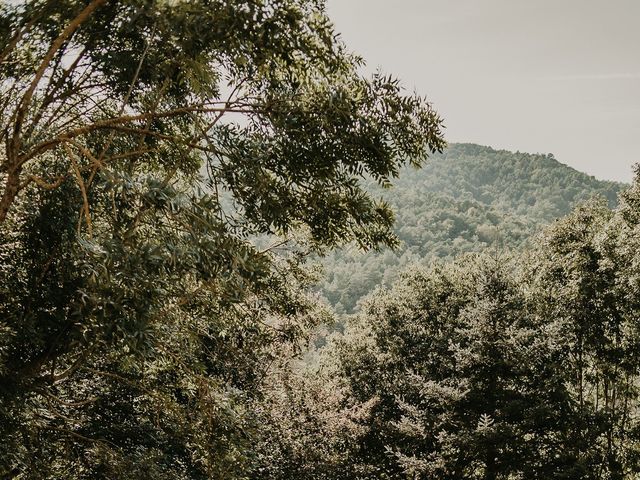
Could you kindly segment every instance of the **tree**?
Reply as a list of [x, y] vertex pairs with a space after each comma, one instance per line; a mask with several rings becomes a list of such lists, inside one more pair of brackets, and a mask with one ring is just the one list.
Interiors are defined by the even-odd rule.
[[639, 309], [636, 281], [638, 271], [635, 252], [638, 245], [638, 178], [631, 187], [620, 195], [620, 206], [612, 212], [602, 199], [595, 199], [580, 206], [571, 214], [555, 223], [539, 239], [539, 247], [530, 256], [524, 275], [531, 284], [538, 316], [556, 324], [567, 352], [564, 370], [577, 406], [577, 420], [571, 432], [571, 445], [595, 478], [626, 478], [639, 469], [639, 451], [637, 417], [638, 383], [638, 356], [640, 341], [637, 321]]
[[361, 334], [345, 340], [339, 351], [339, 361], [356, 403], [376, 400], [368, 433], [360, 437], [360, 461], [383, 470], [372, 474], [370, 478], [452, 479], [563, 478], [584, 478], [577, 461], [562, 442], [572, 420], [572, 400], [565, 386], [562, 371], [562, 350], [558, 347], [553, 330], [539, 324], [528, 311], [524, 294], [509, 269], [499, 260], [467, 257], [454, 266], [410, 274], [388, 293], [375, 296], [362, 316]]
[[372, 403], [351, 408], [348, 397], [348, 391], [330, 363], [315, 367], [305, 367], [290, 364], [280, 366], [265, 385], [265, 397], [261, 400], [258, 411], [262, 427], [255, 446], [258, 467], [253, 474], [254, 480], [343, 480], [361, 477], [362, 472], [352, 453], [353, 447], [362, 433], [366, 431]]
[[[0, 474], [40, 478], [246, 478], [252, 468], [253, 402], [279, 344], [299, 342], [307, 326], [321, 318], [306, 292], [309, 278], [301, 264], [305, 252], [355, 239], [363, 248], [394, 243], [391, 209], [364, 192], [358, 180], [366, 176], [386, 185], [406, 162], [419, 165], [429, 153], [443, 148], [439, 117], [422, 97], [404, 95], [396, 79], [378, 74], [367, 80], [357, 73], [362, 60], [348, 52], [334, 32], [320, 0], [253, 1], [41, 0], [0, 5], [0, 137], [5, 147], [0, 153], [0, 397]], [[259, 248], [255, 237], [276, 234], [280, 238]]]

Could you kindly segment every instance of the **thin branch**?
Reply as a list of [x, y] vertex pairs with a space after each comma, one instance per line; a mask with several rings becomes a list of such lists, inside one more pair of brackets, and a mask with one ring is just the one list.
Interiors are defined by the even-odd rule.
[[101, 439], [95, 439], [88, 437], [82, 435], [72, 431], [58, 427], [52, 426], [45, 426], [43, 428], [61, 432], [83, 441], [93, 443], [107, 444], [112, 446], [118, 449], [121, 448], [114, 443], [107, 440]]
[[[119, 117], [123, 114], [131, 96], [135, 85], [137, 82], [145, 59], [149, 50], [151, 42], [147, 39], [145, 43], [145, 47], [140, 58], [134, 75], [128, 87], [128, 89], [123, 99], [119, 112]], [[105, 155], [109, 148], [113, 140], [115, 133], [113, 130], [108, 138], [99, 156], [99, 160], [103, 160]], [[150, 36], [153, 37], [155, 34], [156, 26], [155, 22]], [[91, 175], [88, 184], [91, 185], [95, 172], [94, 170]]]
[[80, 14], [73, 19], [54, 41], [42, 61], [29, 87], [23, 96], [17, 111], [11, 147], [14, 152], [17, 152], [20, 142], [20, 133], [24, 119], [34, 93], [39, 83], [57, 52], [83, 22], [87, 20], [97, 8], [106, 2], [106, 0], [92, 0], [82, 11]]
[[91, 397], [87, 399], [82, 401], [72, 402], [63, 400], [58, 397], [47, 391], [43, 391], [42, 393], [49, 398], [53, 400], [59, 404], [66, 407], [76, 408], [88, 405], [94, 403], [100, 399], [97, 397]]
[[58, 80], [54, 82], [54, 76], [52, 72], [50, 81], [46, 88], [44, 97], [39, 109], [32, 122], [26, 135], [29, 136], [31, 132], [33, 132], [42, 118], [48, 106], [56, 100], [56, 92], [64, 83], [64, 82], [77, 67], [80, 61], [87, 51], [87, 47], [85, 46], [70, 66], [64, 70], [62, 74]]
[[86, 366], [81, 369], [95, 375], [101, 376], [115, 380], [130, 386], [153, 397], [159, 396], [157, 393], [142, 386], [139, 381], [135, 381], [114, 373], [97, 370]]
[[[18, 158], [17, 165], [22, 165], [33, 158], [68, 140], [97, 130], [106, 129], [113, 129], [135, 133], [150, 135], [167, 140], [172, 139], [179, 143], [184, 143], [184, 140], [179, 140], [174, 136], [163, 135], [152, 131], [120, 126], [129, 123], [133, 123], [140, 120], [170, 118], [185, 115], [191, 113], [236, 113], [247, 114], [258, 113], [256, 109], [233, 108], [227, 108], [223, 107], [219, 108], [205, 107], [201, 105], [184, 107], [158, 113], [153, 112], [135, 115], [117, 117], [96, 122], [92, 124], [70, 130], [35, 146], [28, 152]], [[197, 148], [194, 144], [188, 145]]]
[[[45, 123], [48, 124], [53, 123], [56, 119], [65, 118], [63, 122], [55, 125], [56, 132], [63, 132], [66, 127], [82, 119], [82, 117], [88, 114], [94, 110], [99, 109], [103, 114], [108, 115], [112, 112], [106, 111], [103, 105], [96, 101], [95, 97], [107, 91], [106, 87], [106, 83], [95, 83], [93, 84], [76, 86], [73, 90], [69, 90], [65, 92], [65, 96], [58, 99], [59, 103], [57, 107], [50, 112]], [[73, 116], [68, 116], [69, 113], [85, 102], [92, 103], [85, 108], [76, 112]], [[77, 93], [79, 98], [70, 104], [66, 104], [64, 100]], [[81, 90], [91, 90], [86, 94], [80, 95]], [[88, 123], [86, 120], [82, 123]]]
[[[83, 208], [87, 226], [90, 238], [92, 235], [92, 224], [91, 220], [89, 203], [86, 189], [85, 184], [80, 171], [74, 155], [67, 143], [64, 143], [63, 146], [69, 157], [83, 198]], [[80, 228], [80, 224], [79, 222], [78, 228]]]
[[284, 240], [276, 243], [261, 251], [260, 250], [260, 254], [264, 254], [272, 251], [276, 249], [289, 243], [290, 243], [291, 239], [286, 239]]
[[53, 190], [57, 188], [64, 182], [68, 175], [63, 175], [59, 176], [51, 183], [49, 183], [41, 177], [34, 175], [30, 175], [24, 183], [20, 187], [20, 191], [27, 187], [31, 183], [36, 183], [36, 185], [45, 190]]

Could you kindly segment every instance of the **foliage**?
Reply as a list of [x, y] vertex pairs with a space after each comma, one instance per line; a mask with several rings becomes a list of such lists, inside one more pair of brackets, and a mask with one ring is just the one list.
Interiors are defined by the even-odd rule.
[[595, 179], [561, 164], [550, 155], [515, 153], [469, 144], [451, 144], [442, 155], [434, 155], [421, 170], [406, 169], [390, 189], [382, 189], [370, 184], [371, 193], [387, 200], [397, 214], [395, 232], [401, 242], [396, 251], [361, 252], [350, 246], [331, 253], [323, 261], [327, 278], [318, 288], [338, 313], [352, 313], [360, 300], [379, 285], [390, 286], [401, 271], [412, 265], [429, 263], [436, 258], [452, 259], [463, 253], [505, 249], [515, 250], [525, 247], [529, 239], [550, 222], [568, 214], [574, 206], [594, 195], [603, 195], [613, 207], [622, 185]]
[[280, 366], [269, 378], [265, 385], [265, 394], [257, 408], [262, 427], [255, 446], [257, 467], [252, 476], [257, 480], [274, 480], [278, 479], [301, 480], [311, 479], [324, 480], [334, 480], [358, 477], [362, 472], [353, 460], [352, 449], [357, 440], [367, 429], [367, 422], [374, 402], [365, 403], [354, 408], [349, 405], [349, 390], [342, 385], [335, 369], [328, 365], [323, 368], [308, 368], [295, 363]]
[[604, 199], [589, 201], [549, 227], [516, 257], [462, 256], [452, 264], [440, 264], [406, 273], [390, 290], [379, 290], [370, 297], [343, 338], [328, 352], [335, 357], [347, 396], [342, 408], [375, 403], [369, 417], [360, 424], [365, 430], [355, 444], [350, 462], [370, 474], [361, 478], [510, 479], [514, 478], [631, 479], [640, 469], [638, 351], [640, 347], [637, 250], [640, 239], [640, 176], [629, 189], [621, 193], [618, 208], [611, 210]]
[[[307, 252], [353, 240], [365, 247], [394, 243], [391, 211], [386, 203], [373, 200], [359, 184], [365, 176], [387, 184], [406, 163], [420, 164], [429, 153], [443, 148], [439, 118], [422, 97], [404, 95], [398, 81], [378, 73], [368, 80], [357, 73], [362, 60], [346, 51], [325, 15], [323, 2], [314, 0], [240, 1], [203, 0], [33, 1], [0, 4], [0, 105], [0, 227], [0, 476], [31, 478], [250, 478], [255, 459], [256, 410], [265, 377], [279, 350], [297, 351], [309, 327], [326, 318], [308, 292], [311, 278], [302, 262]], [[264, 247], [252, 241], [257, 235], [272, 236]]]
[[563, 340], [568, 359], [565, 366], [568, 381], [573, 385], [579, 423], [572, 443], [599, 478], [625, 478], [640, 468], [640, 451], [637, 420], [638, 388], [638, 354], [640, 350], [640, 339], [637, 320], [640, 307], [637, 287], [638, 271], [636, 249], [640, 239], [637, 213], [640, 178], [636, 178], [632, 188], [622, 193], [620, 207], [612, 212], [601, 202], [594, 201], [578, 208], [572, 214], [553, 225], [542, 239], [536, 252], [524, 273], [530, 280], [537, 297], [536, 306], [539, 315], [546, 318], [555, 318]]
[[347, 337], [340, 349], [340, 362], [356, 403], [378, 399], [370, 432], [360, 438], [361, 461], [382, 469], [384, 477], [377, 473], [368, 478], [482, 479], [509, 478], [565, 478], [573, 464], [561, 439], [571, 426], [572, 400], [562, 380], [562, 353], [547, 325], [538, 325], [535, 317], [528, 312], [523, 291], [500, 260], [464, 257], [456, 265], [410, 274], [389, 292], [374, 297], [362, 313], [360, 330], [355, 339]]
[[[454, 145], [419, 172], [407, 172], [444, 147], [438, 116], [422, 97], [404, 94], [397, 80], [380, 74], [365, 79], [358, 71], [363, 61], [348, 51], [332, 29], [321, 0], [85, 0], [1, 2], [0, 8], [0, 249], [0, 478], [60, 479], [391, 479], [631, 479], [640, 471], [639, 379], [640, 365], [640, 178], [615, 201], [620, 185], [596, 180], [562, 166], [550, 156], [511, 153], [473, 145]], [[380, 281], [391, 287], [374, 291], [343, 336], [335, 334], [314, 368], [295, 362], [314, 328], [332, 317], [311, 289], [317, 279], [306, 258], [347, 242], [365, 249], [398, 245], [401, 249], [355, 256], [345, 249], [324, 261], [332, 275], [321, 289], [340, 313], [348, 312]], [[529, 243], [532, 233], [596, 192], [606, 198], [587, 201]], [[417, 267], [397, 280], [396, 271], [411, 262]], [[422, 265], [438, 256], [455, 262]], [[502, 248], [518, 249], [514, 256], [496, 254]], [[400, 212], [394, 235], [392, 209]]]

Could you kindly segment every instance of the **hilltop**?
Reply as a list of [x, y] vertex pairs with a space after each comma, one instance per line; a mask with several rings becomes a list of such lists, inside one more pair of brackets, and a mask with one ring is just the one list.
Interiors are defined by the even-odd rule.
[[550, 154], [533, 154], [500, 150], [473, 144], [451, 144], [442, 154], [434, 155], [422, 169], [406, 168], [390, 189], [382, 189], [373, 182], [368, 185], [369, 191], [390, 203], [396, 213], [395, 232], [402, 243], [397, 250], [362, 253], [354, 247], [346, 247], [322, 259], [327, 279], [320, 285], [320, 291], [339, 313], [353, 313], [359, 300], [379, 285], [389, 285], [401, 270], [411, 264], [426, 263], [435, 258], [452, 258], [461, 253], [488, 249], [516, 249], [525, 245], [528, 239], [545, 225], [569, 213], [575, 205], [595, 195], [605, 197], [611, 207], [615, 206], [618, 192], [626, 186], [620, 183], [599, 180], [561, 163]]

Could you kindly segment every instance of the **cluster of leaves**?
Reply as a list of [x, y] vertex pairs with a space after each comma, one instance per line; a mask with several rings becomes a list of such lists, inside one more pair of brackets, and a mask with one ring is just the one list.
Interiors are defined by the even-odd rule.
[[[335, 33], [320, 0], [61, 0], [0, 2], [0, 222], [0, 476], [12, 478], [252, 478], [258, 456], [254, 444], [260, 425], [258, 412], [265, 379], [280, 352], [295, 352], [304, 342], [306, 331], [325, 316], [308, 292], [311, 276], [302, 263], [306, 253], [353, 240], [365, 247], [395, 243], [390, 206], [369, 196], [360, 183], [366, 177], [386, 184], [408, 163], [420, 164], [429, 153], [443, 149], [439, 118], [424, 98], [404, 94], [396, 79], [379, 74], [364, 79], [358, 72], [361, 60], [348, 52]], [[272, 240], [261, 247], [254, 239], [267, 236]]]
[[[323, 317], [305, 292], [310, 280], [301, 265], [302, 256], [292, 251], [278, 254], [261, 251], [227, 234], [210, 208], [208, 195], [186, 195], [171, 187], [130, 181], [126, 193], [108, 190], [113, 201], [120, 204], [119, 209], [99, 211], [99, 201], [94, 202], [94, 236], [90, 239], [78, 239], [76, 227], [79, 217], [73, 183], [25, 200], [0, 248], [3, 263], [0, 314], [3, 320], [2, 391], [2, 459], [12, 470], [32, 477], [65, 478], [69, 475], [102, 475], [108, 478], [145, 478], [151, 470], [156, 478], [206, 478], [236, 474], [246, 460], [252, 417], [246, 406], [258, 388], [279, 345], [300, 341], [304, 329]], [[124, 221], [121, 216], [142, 211], [123, 207], [125, 201], [148, 203], [151, 197], [160, 204]]]
[[340, 347], [340, 361], [356, 402], [378, 400], [370, 419], [373, 426], [369, 434], [361, 439], [364, 463], [372, 466], [373, 478], [435, 478], [440, 479], [561, 478], [578, 463], [563, 451], [562, 439], [572, 427], [572, 400], [564, 382], [561, 355], [553, 341], [553, 328], [540, 322], [527, 306], [525, 295], [503, 265], [494, 259], [468, 257], [455, 265], [411, 274], [388, 294], [374, 299], [362, 316], [366, 323]]
[[555, 219], [567, 215], [574, 206], [594, 195], [603, 195], [613, 207], [623, 185], [612, 182], [600, 181], [557, 162], [552, 156], [507, 152], [470, 144], [451, 144], [443, 154], [434, 155], [421, 170], [406, 169], [390, 189], [383, 189], [373, 184], [368, 186], [372, 194], [386, 199], [397, 214], [394, 230], [401, 243], [396, 250], [362, 252], [352, 247], [337, 250], [321, 260], [326, 272], [326, 280], [320, 284], [319, 291], [339, 313], [354, 313], [359, 301], [379, 285], [390, 286], [401, 271], [412, 265], [427, 264], [435, 259], [452, 259], [463, 253], [500, 249], [519, 249], [526, 245], [529, 238]]

